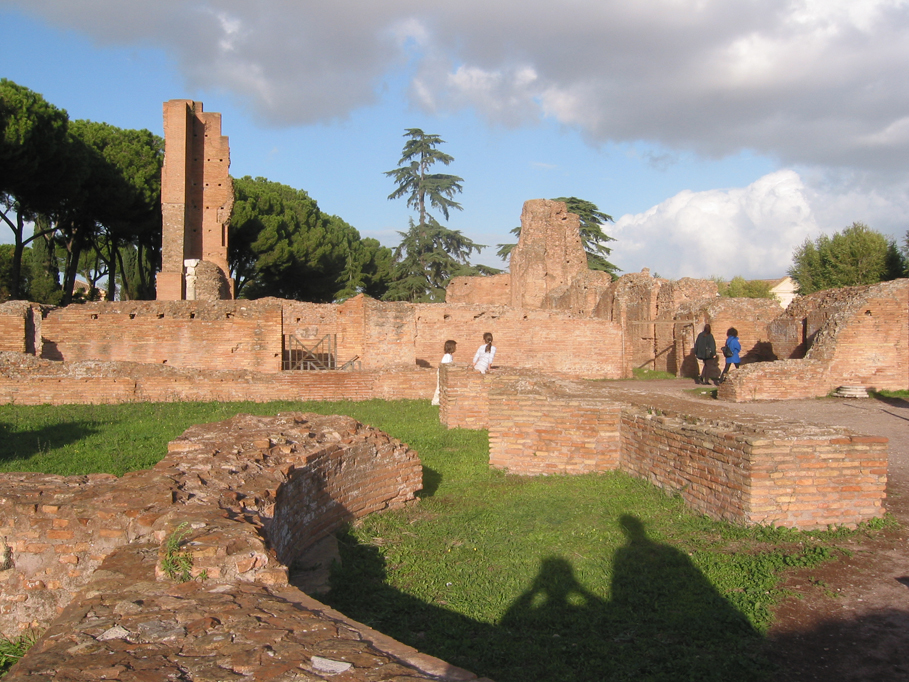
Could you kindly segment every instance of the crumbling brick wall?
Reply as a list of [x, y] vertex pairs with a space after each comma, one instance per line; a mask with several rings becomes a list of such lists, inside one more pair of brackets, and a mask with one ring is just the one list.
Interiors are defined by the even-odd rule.
[[[146, 539], [161, 543], [178, 524], [185, 521], [192, 536], [193, 571], [197, 574], [204, 570], [210, 580], [221, 583], [235, 581], [287, 585], [287, 565], [310, 545], [343, 523], [383, 508], [396, 508], [412, 500], [422, 485], [422, 470], [416, 453], [397, 441], [350, 418], [290, 413], [273, 417], [238, 416], [223, 422], [192, 427], [168, 446], [168, 455], [151, 470], [130, 473], [119, 479], [108, 475], [63, 477], [38, 474], [0, 474], [0, 536], [10, 556], [0, 572], [0, 632], [10, 635], [28, 627], [47, 627], [113, 549]], [[268, 537], [269, 548], [259, 538], [260, 532]]]
[[693, 353], [693, 347], [696, 336], [702, 331], [705, 323], [710, 323], [717, 348], [719, 370], [725, 365], [720, 349], [725, 343], [727, 329], [736, 327], [742, 348], [740, 356], [743, 365], [775, 359], [770, 338], [770, 326], [780, 313], [779, 304], [772, 299], [735, 298], [716, 297], [704, 300], [692, 300], [681, 305], [675, 316], [675, 356], [682, 360], [679, 366], [679, 376], [697, 376], [697, 365]]
[[792, 303], [786, 317], [790, 319], [806, 312], [806, 330], [823, 316], [824, 322], [816, 332], [807, 335], [812, 340], [804, 359], [745, 368], [735, 374], [728, 386], [724, 383], [718, 394], [721, 398], [734, 401], [761, 400], [785, 397], [803, 397], [825, 395], [842, 385], [860, 385], [881, 390], [901, 390], [909, 386], [909, 280], [901, 279], [862, 287], [855, 287], [820, 296], [794, 309], [798, 301]]
[[34, 354], [36, 347], [40, 347], [42, 316], [44, 311], [50, 310], [53, 306], [45, 306], [24, 301], [8, 301], [0, 304], [0, 352], [13, 352]]
[[464, 276], [452, 278], [446, 289], [446, 303], [453, 304], [461, 303], [491, 306], [501, 306], [510, 305], [512, 300], [511, 285], [511, 275], [507, 273], [489, 276]]
[[497, 350], [494, 364], [498, 366], [535, 369], [556, 373], [566, 373], [599, 378], [624, 378], [621, 327], [609, 321], [536, 310], [516, 310], [512, 308], [474, 305], [456, 305], [420, 304], [415, 307], [416, 319], [414, 345], [417, 363], [426, 366], [436, 366], [443, 355], [444, 340], [453, 339], [459, 345], [454, 357], [454, 363], [469, 365], [482, 341], [483, 332], [492, 332]]
[[549, 293], [568, 285], [581, 273], [587, 271], [587, 261], [579, 233], [580, 221], [577, 215], [568, 212], [564, 202], [541, 199], [525, 201], [521, 217], [521, 236], [510, 257], [511, 291], [511, 306], [515, 308], [540, 308]]
[[28, 355], [0, 353], [0, 404], [12, 403], [26, 405], [55, 404], [114, 404], [128, 402], [233, 401], [317, 400], [429, 399], [435, 391], [436, 370], [413, 367], [355, 371], [262, 373], [239, 370], [189, 370], [137, 363], [93, 362], [60, 363], [40, 360]]

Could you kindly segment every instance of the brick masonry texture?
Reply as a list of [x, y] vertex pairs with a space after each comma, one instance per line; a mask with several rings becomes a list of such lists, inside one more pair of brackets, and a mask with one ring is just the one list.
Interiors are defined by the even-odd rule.
[[436, 370], [415, 367], [367, 371], [307, 372], [285, 372], [278, 375], [234, 370], [204, 371], [138, 363], [89, 361], [65, 363], [37, 359], [28, 355], [0, 352], [0, 402], [27, 405], [58, 404], [115, 404], [127, 402], [229, 401], [320, 400], [427, 399], [433, 394], [436, 382]]
[[[909, 280], [901, 279], [873, 285], [819, 293], [794, 301], [776, 329], [785, 334], [783, 347], [792, 355], [801, 355], [799, 348], [808, 348], [802, 359], [745, 365], [720, 387], [718, 394], [721, 399], [740, 402], [758, 400], [823, 396], [843, 385], [858, 385], [879, 390], [903, 390], [909, 383]], [[794, 345], [792, 327], [802, 327], [804, 338]]]
[[[194, 426], [169, 445], [167, 456], [153, 469], [123, 476], [56, 477], [37, 474], [0, 474], [0, 533], [10, 558], [0, 571], [0, 630], [9, 634], [26, 627], [49, 627], [42, 637], [4, 679], [87, 679], [158, 680], [172, 677], [199, 680], [286, 679], [328, 680], [333, 666], [349, 667], [340, 680], [475, 679], [471, 674], [420, 653], [328, 609], [288, 584], [287, 567], [307, 546], [348, 520], [411, 502], [423, 483], [418, 455], [402, 443], [346, 417], [289, 413], [270, 418], [241, 415], [222, 423]], [[165, 539], [181, 528], [186, 534], [181, 550], [191, 555], [194, 580], [181, 584], [167, 577], [162, 567]]]
[[455, 368], [441, 371], [441, 419], [447, 426], [489, 430], [490, 466], [525, 475], [587, 473], [620, 469], [680, 496], [693, 508], [709, 516], [750, 524], [772, 524], [803, 529], [816, 529], [834, 525], [851, 526], [882, 515], [887, 475], [887, 439], [856, 434], [849, 431], [724, 410], [722, 419], [715, 418], [714, 409], [697, 407], [660, 396], [641, 396], [633, 391], [526, 372], [504, 370], [484, 376]]
[[[165, 161], [162, 173], [162, 269], [157, 278], [157, 299], [162, 300], [182, 300], [188, 298], [233, 299], [233, 282], [229, 279], [228, 252], [228, 229], [234, 198], [233, 184], [229, 174], [230, 157], [228, 137], [221, 135], [221, 114], [203, 111], [203, 103], [189, 100], [171, 100], [163, 104], [163, 122], [165, 141]], [[202, 267], [195, 291], [187, 291], [185, 261], [189, 259], [203, 261], [216, 269], [213, 273]]]

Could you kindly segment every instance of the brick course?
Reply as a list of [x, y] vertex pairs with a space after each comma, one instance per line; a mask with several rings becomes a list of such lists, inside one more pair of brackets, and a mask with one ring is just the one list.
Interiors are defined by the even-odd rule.
[[585, 473], [619, 469], [679, 495], [693, 508], [712, 517], [752, 524], [772, 524], [808, 529], [837, 525], [851, 526], [882, 515], [887, 475], [887, 440], [838, 429], [726, 411], [720, 421], [707, 410], [673, 405], [671, 400], [593, 384], [542, 376], [528, 372], [502, 372], [477, 379], [464, 369], [442, 369], [440, 420], [450, 427], [489, 428], [490, 465], [518, 474]]

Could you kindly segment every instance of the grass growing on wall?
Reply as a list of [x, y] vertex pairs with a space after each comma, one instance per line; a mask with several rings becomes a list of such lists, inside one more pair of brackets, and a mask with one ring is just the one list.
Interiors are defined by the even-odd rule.
[[222, 420], [241, 412], [269, 415], [284, 411], [347, 414], [405, 441], [420, 454], [425, 472], [421, 502], [399, 511], [374, 515], [339, 533], [343, 563], [332, 572], [332, 591], [325, 600], [340, 611], [422, 651], [501, 682], [524, 680], [760, 680], [769, 673], [760, 651], [773, 606], [784, 596], [778, 584], [788, 568], [814, 565], [837, 554], [836, 541], [846, 532], [804, 533], [772, 528], [748, 528], [712, 521], [689, 511], [680, 500], [621, 473], [579, 476], [520, 477], [489, 469], [487, 432], [446, 428], [438, 423], [438, 409], [424, 401], [373, 402], [178, 403], [43, 407], [0, 406], [0, 470], [65, 474], [114, 473], [149, 467], [166, 455], [166, 444], [192, 424]]

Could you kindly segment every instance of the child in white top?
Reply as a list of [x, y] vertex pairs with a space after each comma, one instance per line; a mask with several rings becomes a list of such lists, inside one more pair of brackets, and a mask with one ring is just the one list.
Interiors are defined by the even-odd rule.
[[[447, 340], [444, 345], [444, 354], [439, 364], [449, 364], [453, 363], [453, 354], [456, 350], [456, 342], [453, 340]], [[438, 373], [437, 369], [437, 384], [434, 395], [431, 402], [432, 405], [440, 405], [440, 390]]]
[[493, 337], [491, 333], [487, 332], [483, 336], [485, 346], [480, 346], [475, 354], [473, 361], [473, 367], [478, 371], [485, 374], [491, 367], [497, 349], [492, 345], [493, 341]]

